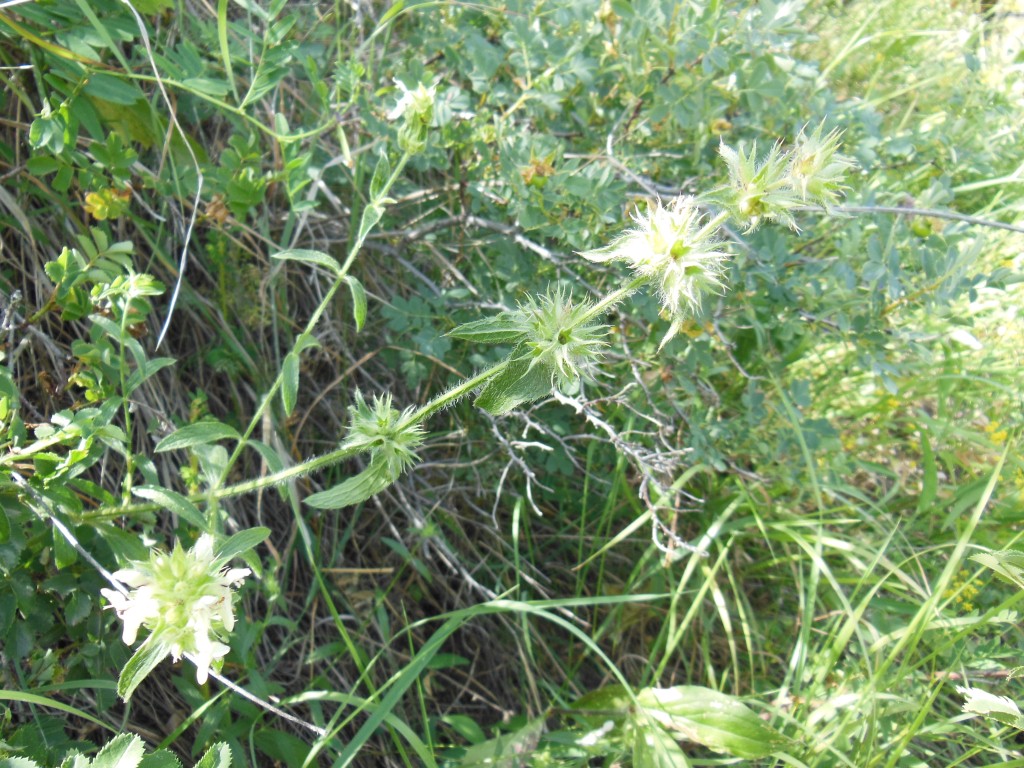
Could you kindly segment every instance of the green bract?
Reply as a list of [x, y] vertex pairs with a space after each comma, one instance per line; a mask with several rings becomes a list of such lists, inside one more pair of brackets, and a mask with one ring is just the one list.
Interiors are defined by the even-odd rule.
[[411, 408], [401, 412], [392, 407], [392, 396], [374, 397], [372, 405], [367, 403], [361, 392], [356, 391], [353, 405], [349, 407], [351, 422], [348, 434], [341, 447], [370, 453], [370, 463], [364, 471], [335, 487], [308, 497], [305, 502], [312, 507], [334, 509], [362, 502], [389, 486], [410, 466], [418, 460], [415, 450], [423, 441], [423, 427], [419, 424], [410, 422]]
[[844, 188], [843, 182], [846, 170], [854, 165], [852, 160], [838, 153], [841, 135], [840, 130], [834, 130], [823, 136], [824, 123], [820, 123], [809, 136], [802, 129], [792, 153], [788, 172], [791, 185], [799, 191], [803, 200], [818, 203], [828, 210], [838, 201], [840, 193]]
[[723, 142], [718, 149], [727, 164], [730, 178], [728, 186], [719, 191], [718, 198], [738, 222], [746, 226], [746, 232], [753, 231], [765, 220], [781, 223], [795, 230], [799, 229], [789, 211], [802, 203], [792, 184], [787, 156], [783, 154], [779, 143], [774, 144], [767, 155], [758, 163], [756, 141], [748, 152], [733, 149]]
[[608, 327], [592, 322], [593, 306], [588, 302], [574, 303], [568, 293], [560, 288], [553, 288], [541, 297], [529, 297], [515, 310], [457, 327], [448, 335], [468, 340], [489, 343], [513, 343], [515, 347], [504, 370], [488, 382], [476, 400], [478, 406], [494, 414], [500, 414], [550, 393], [553, 387], [568, 395], [577, 391], [580, 382], [594, 380]]

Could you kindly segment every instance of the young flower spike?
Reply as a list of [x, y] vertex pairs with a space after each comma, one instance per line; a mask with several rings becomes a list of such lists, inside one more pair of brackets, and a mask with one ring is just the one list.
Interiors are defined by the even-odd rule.
[[746, 226], [747, 233], [753, 231], [765, 220], [782, 223], [795, 230], [799, 229], [789, 211], [802, 203], [793, 185], [787, 155], [782, 153], [780, 146], [777, 142], [759, 163], [756, 158], [756, 142], [747, 154], [742, 147], [737, 151], [722, 142], [718, 150], [728, 166], [730, 179], [727, 186], [717, 191], [716, 197], [729, 211], [735, 220]]
[[414, 89], [410, 90], [397, 77], [394, 81], [402, 94], [396, 106], [388, 113], [387, 118], [392, 121], [402, 119], [398, 134], [399, 147], [404, 151], [413, 154], [423, 151], [426, 146], [428, 131], [433, 118], [436, 93], [436, 83], [428, 86], [421, 83]]
[[663, 307], [674, 320], [699, 310], [704, 296], [710, 293], [719, 293], [724, 286], [725, 267], [728, 256], [716, 234], [717, 227], [705, 223], [694, 198], [681, 195], [665, 208], [660, 201], [648, 205], [647, 213], [633, 213], [637, 226], [625, 232], [604, 248], [583, 252], [583, 257], [595, 262], [624, 261], [639, 275], [649, 278], [657, 287]]
[[854, 165], [853, 161], [838, 152], [842, 132], [836, 129], [823, 136], [824, 123], [820, 123], [809, 136], [802, 129], [792, 153], [788, 172], [791, 185], [799, 191], [804, 202], [810, 201], [816, 202], [828, 211], [837, 202], [840, 194], [844, 187], [843, 182], [846, 170]]
[[124, 624], [122, 638], [127, 645], [135, 644], [139, 627], [145, 627], [151, 634], [142, 645], [166, 649], [160, 655], [169, 653], [176, 662], [188, 653], [195, 661], [197, 681], [202, 684], [206, 682], [211, 667], [217, 667], [230, 648], [219, 640], [234, 628], [233, 591], [251, 571], [247, 568], [228, 568], [214, 555], [214, 538], [204, 533], [187, 552], [178, 542], [170, 553], [152, 550], [148, 561], [133, 562], [131, 567], [116, 571], [112, 577], [132, 589], [126, 596], [113, 588], [100, 590]]

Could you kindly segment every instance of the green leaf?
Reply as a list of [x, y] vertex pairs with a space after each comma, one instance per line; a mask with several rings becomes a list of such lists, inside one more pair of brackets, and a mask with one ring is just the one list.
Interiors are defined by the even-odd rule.
[[391, 166], [385, 149], [381, 151], [376, 164], [370, 186], [370, 198], [375, 201], [379, 199], [384, 191], [385, 186], [389, 179], [391, 174]]
[[127, 703], [136, 688], [148, 675], [170, 652], [170, 647], [158, 639], [157, 635], [150, 635], [136, 651], [121, 671], [118, 681], [117, 688], [118, 695]]
[[1019, 588], [1024, 589], [1024, 552], [1012, 550], [984, 552], [976, 554], [969, 558], [991, 569], [1002, 578], [1014, 584]]
[[365, 291], [360, 281], [351, 275], [346, 275], [345, 280], [349, 287], [352, 296], [353, 304], [353, 315], [357, 332], [361, 331], [365, 322], [367, 311], [367, 301]]
[[254, 548], [267, 539], [270, 534], [270, 529], [265, 527], [256, 527], [241, 531], [233, 535], [217, 547], [215, 554], [215, 561], [219, 563], [225, 563], [237, 556]]
[[123, 80], [113, 75], [104, 73], [94, 73], [89, 75], [88, 81], [83, 89], [84, 93], [94, 98], [98, 98], [111, 103], [124, 106], [132, 105], [146, 97], [138, 86], [133, 83]]
[[648, 717], [670, 731], [676, 732], [677, 736], [705, 746], [713, 750], [748, 759], [766, 757], [784, 746], [785, 738], [769, 726], [750, 709], [736, 698], [711, 689], [697, 686], [677, 686], [668, 689], [648, 688], [638, 691], [637, 700]]
[[550, 394], [552, 387], [550, 371], [541, 366], [531, 366], [527, 359], [514, 360], [494, 379], [487, 384], [474, 402], [477, 406], [493, 415], [502, 415], [524, 403], [533, 401]]
[[11, 530], [9, 518], [3, 508], [0, 506], [0, 544], [6, 543], [10, 538], [10, 534]]
[[633, 768], [687, 768], [690, 764], [682, 750], [671, 735], [653, 723], [638, 721], [634, 723], [633, 738]]
[[288, 353], [284, 359], [282, 369], [282, 378], [281, 397], [286, 416], [290, 416], [295, 408], [299, 381], [299, 357], [294, 351]]
[[334, 487], [324, 491], [313, 494], [304, 500], [305, 504], [316, 509], [338, 509], [360, 503], [370, 498], [391, 485], [394, 479], [383, 464], [375, 464], [372, 460], [368, 467], [362, 472]]
[[186, 89], [214, 97], [222, 97], [231, 92], [231, 88], [229, 84], [223, 81], [206, 78], [196, 77], [183, 80], [181, 85]]
[[77, 551], [54, 526], [53, 531], [54, 557], [56, 566], [58, 570], [73, 564], [77, 561], [78, 555]]
[[207, 522], [202, 514], [196, 506], [184, 496], [174, 491], [156, 485], [143, 485], [133, 487], [132, 492], [135, 496], [155, 502], [178, 515], [191, 525], [203, 530], [207, 528]]
[[195, 765], [195, 768], [231, 768], [232, 764], [232, 756], [231, 751], [228, 745], [224, 743], [217, 743], [212, 746]]
[[466, 768], [515, 768], [530, 764], [529, 756], [536, 750], [539, 741], [545, 730], [545, 718], [541, 717], [529, 722], [523, 727], [513, 732], [468, 747], [457, 764]]
[[401, 12], [404, 7], [404, 0], [397, 0], [381, 17], [378, 23], [378, 29], [382, 27], [386, 24], [399, 13]]
[[4, 758], [0, 758], [0, 768], [41, 768], [38, 763], [30, 759], [22, 757], [6, 757]]
[[273, 255], [272, 258], [285, 261], [293, 261], [319, 265], [327, 269], [333, 274], [337, 275], [341, 270], [340, 266], [335, 259], [325, 253], [319, 251], [302, 249], [289, 249]]
[[201, 421], [181, 428], [160, 441], [155, 448], [155, 452], [164, 452], [212, 443], [224, 439], [237, 439], [241, 436], [233, 427], [216, 421]]
[[90, 768], [137, 768], [145, 753], [144, 743], [136, 734], [120, 734], [104, 746], [95, 756], [91, 762]]
[[448, 332], [446, 336], [482, 343], [517, 343], [523, 340], [525, 336], [525, 331], [521, 326], [513, 313], [504, 312], [495, 316], [463, 324]]
[[1017, 704], [1007, 697], [992, 694], [982, 689], [970, 687], [957, 686], [957, 691], [965, 697], [963, 708], [965, 712], [989, 717], [1019, 730], [1024, 730], [1024, 719]]
[[385, 209], [383, 205], [376, 203], [370, 203], [364, 210], [362, 215], [356, 243], [357, 247], [361, 247], [367, 236], [374, 226], [379, 222], [383, 215]]
[[182, 768], [181, 763], [174, 754], [165, 749], [161, 749], [144, 757], [142, 761], [139, 765], [139, 768]]

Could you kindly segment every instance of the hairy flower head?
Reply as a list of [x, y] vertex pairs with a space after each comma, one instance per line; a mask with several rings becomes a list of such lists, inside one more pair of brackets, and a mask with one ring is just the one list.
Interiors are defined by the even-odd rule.
[[593, 306], [588, 302], [574, 303], [568, 293], [559, 287], [541, 296], [529, 296], [516, 311], [516, 321], [525, 331], [524, 345], [530, 358], [530, 368], [541, 367], [549, 371], [553, 383], [561, 392], [570, 393], [576, 388], [580, 380], [593, 381], [600, 359], [607, 327], [585, 319]]
[[789, 211], [801, 203], [789, 173], [788, 156], [782, 152], [779, 143], [774, 144], [766, 156], [758, 162], [756, 141], [748, 153], [742, 148], [735, 150], [722, 142], [719, 151], [727, 165], [729, 173], [729, 184], [716, 195], [729, 210], [737, 221], [745, 225], [748, 232], [753, 231], [765, 220], [781, 223], [795, 230], [799, 228]]
[[402, 123], [398, 133], [398, 142], [401, 150], [414, 154], [422, 151], [426, 146], [428, 130], [433, 119], [437, 83], [427, 86], [421, 83], [411, 90], [402, 82], [396, 78], [394, 82], [401, 92], [401, 97], [393, 109], [388, 113], [387, 118], [392, 121], [401, 119]]
[[594, 262], [624, 261], [639, 275], [649, 278], [657, 287], [663, 308], [675, 319], [699, 311], [704, 296], [710, 293], [719, 293], [724, 286], [725, 266], [728, 256], [714, 230], [706, 226], [695, 199], [687, 196], [679, 196], [666, 207], [659, 201], [649, 204], [646, 214], [637, 212], [633, 216], [637, 226], [625, 232], [604, 248], [585, 252], [580, 255]]
[[811, 201], [818, 203], [828, 211], [837, 201], [844, 187], [843, 183], [846, 171], [854, 165], [853, 161], [838, 152], [842, 132], [836, 129], [823, 136], [824, 123], [820, 123], [809, 136], [802, 130], [791, 153], [788, 173], [791, 185], [799, 191], [804, 202]]
[[214, 556], [214, 537], [204, 533], [187, 552], [178, 542], [170, 553], [153, 549], [147, 561], [133, 562], [130, 567], [116, 571], [112, 576], [132, 590], [126, 596], [113, 588], [100, 590], [124, 624], [122, 638], [126, 644], [133, 645], [141, 626], [151, 632], [150, 641], [164, 645], [176, 662], [185, 654], [190, 654], [196, 663], [198, 683], [205, 684], [210, 670], [230, 649], [218, 640], [234, 628], [233, 591], [251, 571], [247, 568], [228, 568]]
[[408, 407], [403, 413], [392, 407], [392, 396], [388, 394], [373, 398], [372, 405], [367, 403], [362, 393], [356, 390], [354, 404], [349, 407], [351, 421], [348, 434], [341, 446], [369, 452], [376, 465], [383, 467], [393, 483], [404, 470], [419, 460], [414, 450], [423, 442], [423, 427], [417, 423], [402, 426], [413, 409]]

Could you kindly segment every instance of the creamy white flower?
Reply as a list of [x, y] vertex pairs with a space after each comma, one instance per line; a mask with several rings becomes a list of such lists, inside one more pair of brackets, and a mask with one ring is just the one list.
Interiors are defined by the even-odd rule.
[[408, 113], [412, 116], [418, 117], [424, 122], [429, 122], [432, 115], [436, 93], [436, 83], [429, 86], [420, 83], [415, 89], [411, 90], [401, 81], [395, 77], [394, 82], [400, 91], [401, 96], [397, 104], [387, 115], [387, 119], [392, 121], [400, 119]]
[[233, 590], [252, 572], [247, 568], [225, 568], [215, 557], [213, 537], [204, 533], [188, 552], [178, 543], [170, 553], [153, 550], [148, 561], [137, 562], [112, 574], [115, 579], [133, 590], [126, 595], [115, 589], [100, 590], [124, 624], [122, 638], [128, 646], [135, 642], [140, 626], [148, 629], [156, 639], [167, 647], [174, 662], [189, 654], [197, 666], [197, 682], [205, 684], [211, 667], [227, 654], [229, 647], [217, 640], [222, 634], [232, 631], [235, 624], [233, 608]]
[[638, 274], [649, 278], [657, 286], [663, 306], [674, 319], [699, 310], [704, 294], [720, 292], [724, 285], [725, 264], [729, 257], [715, 233], [706, 227], [694, 197], [680, 196], [666, 207], [659, 201], [649, 205], [646, 214], [639, 212], [632, 214], [637, 227], [626, 231], [605, 248], [581, 253], [586, 258], [595, 262], [624, 261]]

